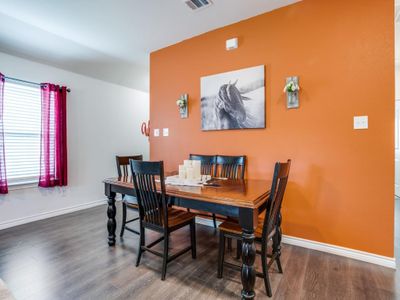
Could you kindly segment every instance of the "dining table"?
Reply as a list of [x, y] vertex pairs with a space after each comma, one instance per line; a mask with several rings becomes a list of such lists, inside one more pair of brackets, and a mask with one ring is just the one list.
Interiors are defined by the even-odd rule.
[[[255, 230], [258, 224], [258, 219], [259, 213], [265, 209], [270, 192], [271, 181], [254, 179], [215, 179], [213, 186], [195, 186], [173, 185], [166, 184], [166, 193], [173, 205], [185, 208], [193, 209], [230, 217], [237, 218], [242, 229], [242, 255], [241, 278], [242, 288], [241, 299], [254, 299], [255, 295], [254, 288], [256, 276], [256, 272], [254, 264], [256, 255], [255, 238]], [[107, 212], [108, 246], [114, 246], [116, 242], [116, 194], [122, 194], [136, 196], [131, 175], [122, 177], [110, 178], [103, 181], [108, 202]], [[276, 228], [278, 236], [276, 247], [280, 253], [281, 232], [280, 228], [281, 220], [280, 216]]]

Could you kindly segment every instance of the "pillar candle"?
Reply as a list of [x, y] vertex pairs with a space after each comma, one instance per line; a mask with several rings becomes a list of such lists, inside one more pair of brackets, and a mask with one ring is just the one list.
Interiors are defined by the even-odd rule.
[[184, 160], [184, 166], [187, 167], [191, 167], [192, 165], [192, 161], [190, 160]]
[[189, 166], [191, 167], [186, 167], [186, 179], [191, 180], [195, 179], [194, 176], [194, 171], [193, 167]]
[[201, 178], [201, 161], [194, 160], [193, 159], [192, 164], [194, 171], [194, 178], [198, 180], [202, 179]]
[[186, 169], [184, 165], [179, 165], [179, 178], [182, 179], [186, 179]]

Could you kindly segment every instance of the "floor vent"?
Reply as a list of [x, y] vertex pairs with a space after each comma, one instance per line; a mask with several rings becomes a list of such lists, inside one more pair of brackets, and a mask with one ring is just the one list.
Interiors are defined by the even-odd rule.
[[211, 0], [183, 0], [184, 3], [193, 11], [198, 11], [208, 7], [213, 4], [212, 3]]

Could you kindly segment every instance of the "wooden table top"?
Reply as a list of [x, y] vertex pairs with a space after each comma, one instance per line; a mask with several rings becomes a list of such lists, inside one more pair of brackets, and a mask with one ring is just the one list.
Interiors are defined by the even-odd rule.
[[[200, 200], [218, 204], [228, 205], [238, 207], [257, 208], [264, 203], [268, 196], [270, 191], [271, 181], [250, 179], [246, 180], [217, 180], [218, 186], [204, 186], [198, 187], [186, 186], [166, 185], [166, 194], [170, 196], [182, 198]], [[105, 183], [133, 189], [133, 184], [131, 176], [105, 179], [103, 182]]]

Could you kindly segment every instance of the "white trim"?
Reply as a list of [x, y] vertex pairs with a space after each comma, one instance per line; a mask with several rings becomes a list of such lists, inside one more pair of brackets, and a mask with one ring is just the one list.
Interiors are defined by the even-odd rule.
[[35, 182], [28, 182], [15, 184], [15, 183], [10, 185], [9, 183], [8, 185], [8, 189], [9, 191], [25, 189], [29, 189], [38, 188], [38, 183], [37, 181]]
[[16, 187], [16, 189], [20, 186], [36, 186], [37, 188], [39, 181], [39, 175], [35, 176], [25, 177], [19, 178], [15, 178], [7, 179], [7, 183], [9, 188], [12, 187]]
[[[213, 220], [201, 217], [198, 217], [197, 215], [196, 219], [196, 223], [199, 224], [206, 225], [204, 226], [214, 227]], [[221, 223], [220, 221], [216, 221], [218, 227]]]
[[[325, 243], [309, 240], [301, 238], [283, 235], [282, 241], [283, 243], [296, 246], [314, 250], [332, 254], [350, 258], [374, 264], [394, 269], [396, 269], [396, 262], [394, 257], [388, 257], [375, 254], [358, 250], [348, 248]], [[213, 223], [212, 220], [196, 217], [196, 223], [201, 224], [207, 226], [213, 227]]]
[[396, 269], [396, 262], [394, 257], [383, 256], [363, 251], [353, 249], [320, 242], [305, 239], [291, 236], [283, 235], [282, 242], [288, 244], [305, 248], [342, 256], [366, 262], [394, 269]]
[[0, 222], [0, 230], [32, 222], [49, 218], [78, 211], [105, 204], [107, 200], [106, 199], [103, 199], [81, 204], [68, 207], [47, 212], [45, 212], [17, 219], [7, 221], [3, 222]]

